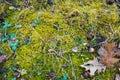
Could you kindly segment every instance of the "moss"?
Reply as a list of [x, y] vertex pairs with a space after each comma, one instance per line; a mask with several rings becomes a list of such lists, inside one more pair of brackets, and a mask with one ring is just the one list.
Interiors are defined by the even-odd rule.
[[[68, 63], [69, 59], [69, 54], [71, 55], [75, 73], [77, 78], [77, 80], [80, 80], [80, 76], [82, 72], [83, 74], [84, 69], [80, 68], [79, 65], [87, 61], [92, 59], [93, 57], [97, 55], [98, 54], [89, 54], [85, 52], [77, 53], [73, 53], [71, 49], [72, 49], [72, 47], [77, 45], [77, 43], [75, 39], [80, 38], [80, 40], [82, 40], [86, 43], [88, 43], [86, 36], [90, 29], [94, 27], [97, 28], [92, 32], [96, 33], [100, 33], [108, 37], [112, 37], [115, 35], [110, 35], [109, 32], [111, 32], [109, 25], [112, 25], [112, 27], [119, 35], [119, 19], [117, 10], [116, 5], [109, 6], [105, 4], [101, 3], [103, 2], [99, 0], [91, 0], [91, 4], [89, 5], [86, 3], [90, 0], [86, 0], [83, 1], [83, 5], [81, 7], [78, 3], [77, 0], [73, 2], [70, 0], [62, 1], [60, 0], [60, 2], [55, 1], [55, 12], [51, 13], [49, 8], [36, 10], [35, 8], [39, 8], [39, 5], [33, 0], [32, 0], [34, 4], [34, 7], [26, 8], [24, 10], [24, 8], [20, 11], [13, 11], [7, 10], [10, 16], [5, 20], [7, 21], [14, 25], [7, 31], [9, 33], [13, 32], [16, 33], [17, 38], [20, 42], [20, 44], [22, 44], [23, 38], [29, 36], [33, 37], [32, 38], [30, 42], [30, 45], [22, 45], [21, 46], [17, 48], [16, 55], [16, 59], [12, 61], [11, 57], [8, 61], [6, 61], [2, 67], [6, 67], [8, 68], [12, 65], [17, 64], [19, 65], [21, 69], [26, 69], [28, 74], [21, 76], [26, 78], [30, 80], [37, 80], [48, 79], [49, 77], [49, 72], [50, 70], [54, 70], [56, 72], [57, 76], [61, 76], [64, 74], [62, 73], [67, 73], [72, 80], [75, 78], [72, 74], [72, 67], [70, 63]], [[93, 77], [96, 80], [97, 78], [101, 79], [110, 80], [111, 76], [112, 75], [116, 74], [112, 72], [112, 69], [107, 69], [105, 73], [100, 74]], [[11, 55], [12, 55], [12, 52], [7, 42], [0, 44], [4, 50], [6, 54]], [[29, 26], [36, 18], [40, 18], [40, 23], [34, 28]], [[9, 80], [13, 78], [13, 71], [9, 70], [8, 71], [8, 75], [7, 79]], [[48, 51], [51, 47], [52, 48], [56, 50], [57, 54], [53, 53], [54, 54], [49, 54]], [[67, 52], [63, 54], [63, 58], [55, 56], [61, 52], [59, 51], [65, 51]], [[14, 24], [20, 24], [23, 26], [19, 29], [15, 29]], [[69, 67], [67, 69], [63, 69], [61, 66], [66, 63]], [[79, 46], [79, 51], [85, 48], [84, 44]], [[4, 11], [5, 4], [4, 3], [2, 9], [0, 9], [0, 13]], [[59, 26], [57, 26], [57, 30], [54, 26], [54, 23], [58, 22]], [[91, 27], [88, 25], [93, 24]], [[17, 3], [21, 4], [21, 1]]]

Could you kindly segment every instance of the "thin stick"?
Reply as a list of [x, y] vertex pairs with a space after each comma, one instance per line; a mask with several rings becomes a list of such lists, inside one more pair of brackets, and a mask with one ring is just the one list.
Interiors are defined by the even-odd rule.
[[74, 77], [74, 80], [76, 80], [76, 77], [73, 64], [72, 61], [70, 54], [69, 55], [69, 56], [72, 68], [72, 72]]
[[110, 23], [109, 26], [112, 32], [113, 35], [115, 32]]

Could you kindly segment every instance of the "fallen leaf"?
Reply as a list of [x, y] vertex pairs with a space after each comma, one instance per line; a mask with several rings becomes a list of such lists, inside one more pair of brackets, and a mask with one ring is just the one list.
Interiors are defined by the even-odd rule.
[[116, 74], [115, 80], [120, 80], [120, 74]]
[[94, 59], [84, 63], [83, 65], [79, 65], [82, 67], [86, 69], [87, 70], [85, 71], [90, 70], [90, 75], [93, 76], [97, 70], [99, 72], [104, 72], [106, 68], [106, 66], [105, 65], [100, 63], [99, 61], [98, 63], [98, 58], [94, 58]]
[[83, 74], [82, 72], [81, 78], [83, 79], [90, 78], [90, 70], [85, 71]]
[[8, 56], [4, 54], [0, 55], [0, 63], [1, 63], [5, 62], [8, 58]]
[[108, 67], [112, 67], [114, 63], [118, 62], [119, 60], [119, 59], [114, 57], [116, 54], [115, 49], [116, 47], [114, 43], [111, 43], [111, 44], [107, 42], [103, 43], [103, 44], [98, 51], [99, 56], [100, 54], [101, 60], [100, 62], [104, 64]]
[[20, 76], [20, 72], [16, 71], [13, 73], [14, 77], [19, 78]]

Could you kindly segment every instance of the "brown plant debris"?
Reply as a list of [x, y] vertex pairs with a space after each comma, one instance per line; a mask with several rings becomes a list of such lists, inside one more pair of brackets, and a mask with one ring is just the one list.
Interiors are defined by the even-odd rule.
[[98, 55], [99, 53], [101, 60], [99, 61], [108, 67], [112, 67], [114, 63], [118, 62], [120, 59], [116, 58], [115, 56], [120, 54], [120, 52], [119, 54], [120, 50], [116, 48], [115, 44], [114, 43], [109, 43], [107, 42], [103, 43], [103, 44], [98, 51]]

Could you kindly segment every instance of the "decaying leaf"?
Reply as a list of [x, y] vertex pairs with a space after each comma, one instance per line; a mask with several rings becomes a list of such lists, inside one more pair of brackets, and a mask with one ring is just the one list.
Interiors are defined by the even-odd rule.
[[116, 80], [120, 80], [120, 74], [116, 74], [115, 79]]
[[116, 47], [114, 43], [111, 43], [111, 44], [107, 42], [103, 43], [103, 47], [102, 45], [101, 47], [98, 51], [99, 56], [100, 54], [101, 59], [101, 63], [105, 64], [107, 67], [112, 67], [114, 63], [118, 62], [119, 60], [120, 59], [113, 57], [116, 55], [120, 54], [119, 52], [120, 52], [119, 50], [116, 50], [115, 52]]
[[13, 74], [14, 77], [19, 78], [20, 76], [20, 72], [19, 71], [15, 71]]
[[4, 54], [0, 55], [0, 63], [1, 63], [5, 62], [8, 58], [8, 56]]
[[87, 62], [80, 66], [82, 67], [86, 69], [86, 70], [90, 70], [90, 75], [93, 76], [97, 70], [99, 72], [104, 72], [106, 68], [106, 66], [105, 65], [100, 63], [98, 60], [98, 58], [94, 58], [93, 60]]
[[50, 77], [52, 77], [48, 80], [55, 80], [56, 76], [55, 72], [51, 71], [50, 73]]
[[51, 49], [48, 50], [49, 53], [55, 52], [55, 50], [51, 48]]
[[81, 78], [83, 79], [91, 77], [90, 76], [90, 70], [89, 70], [85, 71], [85, 72], [81, 74]]

